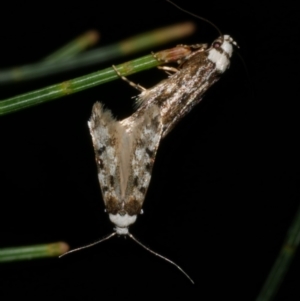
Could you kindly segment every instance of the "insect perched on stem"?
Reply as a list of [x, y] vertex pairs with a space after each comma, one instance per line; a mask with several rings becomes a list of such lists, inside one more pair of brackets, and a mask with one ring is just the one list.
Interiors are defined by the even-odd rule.
[[137, 99], [137, 110], [129, 117], [120, 121], [115, 120], [109, 110], [104, 110], [102, 104], [98, 102], [93, 106], [91, 119], [88, 123], [93, 142], [98, 170], [98, 177], [107, 213], [111, 221], [115, 225], [114, 232], [100, 241], [84, 247], [73, 250], [68, 253], [94, 245], [110, 238], [115, 235], [126, 235], [149, 251], [176, 266], [193, 283], [192, 279], [175, 263], [151, 250], [139, 242], [128, 230], [129, 226], [136, 221], [137, 215], [141, 213], [143, 204], [150, 181], [152, 169], [160, 141], [171, 131], [178, 121], [188, 113], [202, 98], [205, 92], [214, 84], [230, 65], [230, 60], [235, 42], [229, 35], [222, 35], [213, 42], [209, 48], [207, 44], [200, 44], [188, 46], [180, 45], [174, 48], [156, 53], [155, 57], [166, 62], [171, 53], [177, 53], [178, 68], [166, 66], [161, 68], [173, 74], [148, 90], [131, 82], [116, 71], [121, 77], [141, 92]]

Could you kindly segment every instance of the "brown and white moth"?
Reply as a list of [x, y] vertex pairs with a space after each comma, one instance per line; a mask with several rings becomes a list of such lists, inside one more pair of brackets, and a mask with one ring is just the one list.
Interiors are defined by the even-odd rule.
[[128, 226], [136, 221], [137, 215], [141, 212], [144, 199], [150, 182], [152, 169], [158, 147], [162, 134], [163, 125], [161, 121], [160, 108], [154, 104], [149, 106], [146, 111], [135, 119], [135, 122], [127, 123], [126, 119], [120, 122], [115, 120], [112, 116], [110, 111], [104, 110], [102, 104], [98, 102], [93, 105], [91, 120], [88, 123], [96, 156], [96, 161], [98, 168], [98, 176], [106, 209], [110, 219], [115, 225], [117, 234], [122, 235], [128, 234]]
[[[138, 97], [139, 108], [133, 115], [121, 121], [116, 121], [109, 111], [104, 111], [101, 103], [96, 103], [93, 107], [91, 119], [88, 123], [95, 150], [99, 181], [106, 209], [110, 219], [115, 225], [117, 234], [122, 235], [128, 234], [128, 226], [136, 221], [137, 215], [141, 212], [146, 193], [150, 182], [152, 169], [160, 139], [166, 136], [178, 121], [190, 111], [201, 99], [206, 90], [216, 82], [224, 71], [229, 67], [234, 41], [230, 36], [224, 35], [215, 40], [209, 48], [203, 44], [196, 47], [189, 46], [190, 49], [197, 48], [187, 56], [181, 59], [179, 66], [169, 78], [149, 89], [144, 89]], [[168, 67], [167, 70], [175, 70]]]
[[160, 139], [166, 136], [178, 121], [190, 111], [202, 98], [204, 92], [218, 80], [220, 75], [228, 68], [233, 48], [231, 44], [235, 43], [230, 36], [226, 35], [220, 37], [212, 43], [212, 47], [199, 46], [180, 62], [179, 67], [172, 76], [149, 89], [144, 89], [138, 97], [139, 108], [133, 115], [121, 121], [116, 121], [108, 110], [104, 111], [101, 103], [96, 103], [93, 107], [91, 119], [88, 123], [93, 142], [98, 170], [98, 177], [106, 209], [110, 219], [115, 225], [117, 234], [122, 235], [128, 234], [128, 226], [136, 221], [137, 215], [141, 212], [146, 193], [150, 182], [152, 169]]
[[[142, 91], [137, 98], [138, 110], [124, 120], [118, 121], [112, 117], [111, 111], [103, 109], [103, 105], [99, 102], [94, 104], [91, 117], [88, 124], [92, 138], [98, 170], [98, 177], [106, 210], [112, 223], [115, 225], [114, 232], [101, 240], [86, 246], [73, 250], [68, 253], [92, 246], [110, 238], [115, 235], [127, 235], [150, 252], [176, 266], [193, 283], [192, 279], [176, 264], [167, 258], [153, 251], [142, 244], [129, 232], [128, 227], [136, 221], [137, 215], [141, 213], [144, 200], [150, 182], [152, 170], [160, 140], [166, 136], [180, 119], [186, 115], [202, 98], [207, 89], [213, 85], [230, 65], [230, 59], [235, 43], [229, 35], [223, 35], [214, 41], [209, 48], [206, 43], [189, 46], [180, 45], [179, 53], [184, 53], [179, 60], [177, 69], [167, 66], [162, 68], [173, 74], [150, 89], [143, 88], [130, 82], [133, 86]], [[163, 55], [174, 52], [176, 48], [155, 54], [157, 58], [161, 59]], [[121, 77], [129, 82], [125, 77]]]

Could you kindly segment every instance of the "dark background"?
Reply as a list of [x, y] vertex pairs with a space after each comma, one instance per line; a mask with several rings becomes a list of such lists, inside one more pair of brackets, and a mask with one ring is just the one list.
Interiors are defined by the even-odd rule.
[[[0, 265], [0, 295], [7, 294], [3, 300], [10, 300], [16, 293], [32, 299], [87, 300], [157, 297], [168, 296], [168, 300], [183, 293], [186, 300], [254, 300], [258, 293], [279, 251], [299, 203], [298, 89], [299, 85], [299, 10], [285, 3], [268, 5], [247, 1], [240, 5], [211, 1], [178, 1], [178, 5], [217, 24], [221, 31], [234, 37], [240, 46], [240, 56], [234, 55], [230, 68], [216, 85], [209, 90], [204, 99], [171, 133], [160, 145], [148, 193], [143, 207], [145, 212], [129, 230], [148, 246], [179, 264], [196, 282], [195, 287], [174, 267], [145, 251], [129, 239], [115, 238], [93, 248], [79, 252], [63, 259], [50, 259]], [[105, 213], [98, 182], [93, 150], [87, 124], [93, 103], [98, 99], [112, 110], [116, 116], [122, 117], [131, 110], [136, 91], [120, 80], [0, 118], [1, 138], [1, 234], [0, 247], [7, 247], [52, 242], [62, 240], [68, 242], [73, 248], [90, 243], [111, 232], [113, 227]], [[0, 18], [1, 50], [1, 68], [37, 61], [88, 29], [101, 30], [101, 45], [106, 45], [142, 32], [181, 21], [192, 20], [197, 23], [198, 30], [191, 38], [169, 44], [153, 51], [170, 47], [180, 43], [190, 44], [213, 41], [219, 34], [210, 25], [186, 15], [164, 1], [109, 1], [85, 1], [80, 4], [43, 2], [39, 4], [15, 3], [3, 5]], [[104, 68], [150, 53], [149, 51], [87, 69], [29, 83], [0, 88], [2, 99]], [[300, 257], [297, 253], [290, 270], [275, 300], [299, 300]], [[145, 87], [151, 87], [166, 76], [160, 70], [151, 70], [129, 77]]]

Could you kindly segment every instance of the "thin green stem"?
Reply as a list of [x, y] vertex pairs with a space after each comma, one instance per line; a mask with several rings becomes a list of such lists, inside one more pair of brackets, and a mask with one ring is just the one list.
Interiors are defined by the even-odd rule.
[[[119, 76], [113, 68], [111, 67], [96, 72], [47, 87], [20, 95], [0, 101], [0, 116], [42, 103], [52, 100], [84, 90], [88, 89], [119, 78]], [[180, 46], [158, 52], [153, 55], [148, 55], [138, 59], [115, 66], [121, 75], [125, 76], [158, 66], [167, 62], [175, 62], [184, 57], [189, 53], [185, 47]]]
[[300, 207], [299, 207], [295, 217], [287, 233], [286, 239], [276, 260], [272, 268], [256, 301], [268, 301], [272, 300], [275, 296], [283, 280], [294, 257], [300, 241]]
[[41, 61], [45, 64], [51, 63], [51, 64], [68, 59], [77, 55], [87, 49], [95, 45], [99, 40], [100, 35], [99, 34], [96, 30], [90, 30], [79, 36], [54, 52], [49, 55]]
[[194, 33], [195, 27], [193, 23], [187, 22], [154, 30], [122, 41], [118, 43], [97, 49], [88, 51], [68, 60], [53, 64], [46, 64], [43, 62], [9, 69], [0, 71], [0, 85], [9, 84], [15, 82], [35, 79], [85, 67], [98, 64], [105, 61], [146, 49], [152, 49], [157, 46]]
[[28, 260], [40, 258], [55, 257], [59, 256], [69, 250], [69, 246], [64, 242], [57, 242], [55, 243], [26, 246], [0, 249], [0, 263], [18, 261], [24, 260]]
[[[103, 70], [99, 71], [54, 85], [20, 95], [1, 101], [0, 102], [0, 116], [42, 103], [81, 91], [120, 78], [112, 67], [110, 67]], [[163, 62], [155, 59], [153, 55], [149, 55], [138, 59], [116, 66], [120, 73], [125, 76], [155, 67], [163, 63]]]

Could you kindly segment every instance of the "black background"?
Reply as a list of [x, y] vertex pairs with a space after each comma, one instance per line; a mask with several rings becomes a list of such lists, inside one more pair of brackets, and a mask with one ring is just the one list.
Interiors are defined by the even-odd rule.
[[[174, 267], [145, 251], [129, 239], [115, 238], [93, 248], [79, 252], [63, 259], [50, 259], [0, 265], [0, 295], [5, 294], [5, 300], [10, 300], [16, 293], [33, 299], [82, 300], [159, 297], [166, 296], [170, 299], [184, 293], [186, 301], [196, 299], [209, 300], [254, 300], [258, 293], [275, 259], [299, 204], [299, 153], [298, 138], [299, 36], [298, 9], [286, 4], [260, 4], [250, 1], [239, 4], [210, 1], [175, 1], [181, 6], [216, 23], [221, 31], [234, 37], [241, 47], [239, 51], [247, 68], [238, 55], [234, 55], [230, 68], [216, 85], [210, 89], [202, 102], [183, 120], [160, 145], [148, 193], [143, 207], [145, 212], [129, 230], [148, 246], [179, 264], [196, 282], [195, 287]], [[52, 242], [62, 240], [68, 242], [73, 248], [90, 243], [111, 232], [113, 227], [105, 213], [98, 182], [93, 150], [87, 124], [93, 103], [98, 100], [104, 103], [120, 118], [130, 113], [136, 91], [120, 80], [0, 118], [1, 138], [1, 235], [0, 246], [5, 247]], [[85, 1], [80, 4], [43, 2], [32, 4], [27, 3], [3, 5], [0, 19], [1, 37], [0, 64], [2, 68], [37, 61], [88, 29], [101, 30], [101, 45], [106, 45], [148, 30], [182, 21], [193, 20], [199, 29], [191, 38], [160, 47], [154, 51], [183, 44], [210, 42], [219, 35], [210, 25], [186, 15], [164, 1], [109, 1]], [[150, 53], [150, 50], [134, 56], [113, 61], [87, 69], [29, 83], [0, 88], [2, 99], [104, 68]], [[290, 270], [275, 300], [299, 300], [300, 257], [297, 253]], [[129, 77], [147, 88], [166, 77], [162, 71], [152, 70]]]

